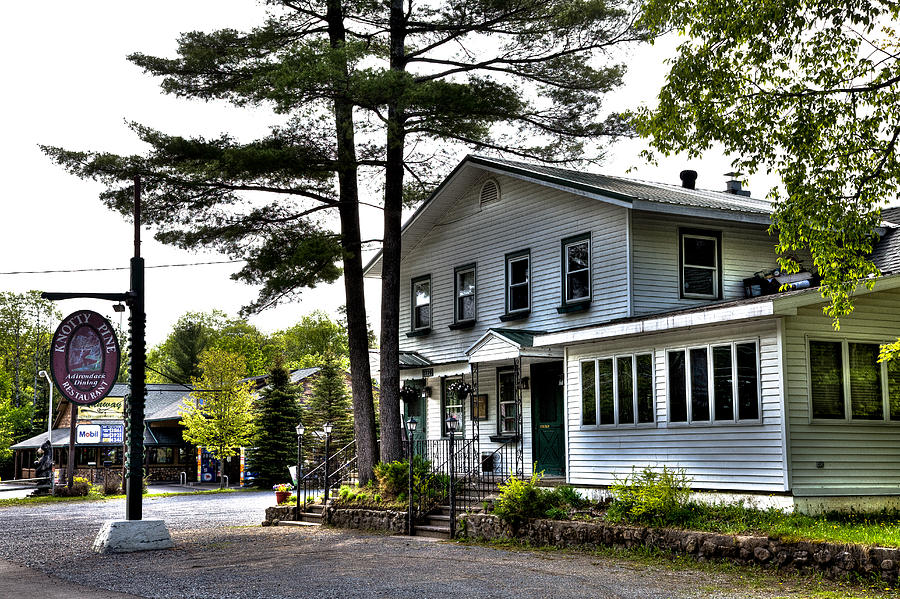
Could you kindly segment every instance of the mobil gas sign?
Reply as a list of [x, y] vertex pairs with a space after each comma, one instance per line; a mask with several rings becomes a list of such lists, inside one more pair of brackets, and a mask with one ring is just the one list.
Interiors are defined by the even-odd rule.
[[81, 425], [77, 425], [76, 430], [76, 442], [80, 444], [95, 444], [100, 442], [101, 436], [101, 429], [100, 425], [87, 425], [83, 424]]

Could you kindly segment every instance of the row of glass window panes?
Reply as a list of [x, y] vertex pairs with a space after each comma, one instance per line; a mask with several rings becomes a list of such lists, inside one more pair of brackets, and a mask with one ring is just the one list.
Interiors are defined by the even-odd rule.
[[593, 360], [581, 363], [582, 395], [582, 424], [586, 426], [620, 424], [642, 424], [654, 422], [653, 359], [651, 354], [640, 354]]
[[896, 361], [878, 363], [880, 344], [849, 342], [845, 340], [830, 341], [820, 340], [809, 340], [810, 388], [813, 419], [846, 419], [848, 412], [852, 420], [900, 420], [900, 362]]
[[758, 351], [756, 342], [742, 342], [723, 345], [705, 346], [667, 352], [668, 361], [669, 422], [697, 422], [751, 420], [759, 419], [759, 392]]
[[[722, 345], [706, 346], [668, 352], [669, 422], [697, 422], [751, 420], [759, 420], [759, 377], [756, 341]], [[582, 425], [624, 425], [653, 423], [655, 407], [653, 377], [653, 357], [650, 353], [592, 360], [581, 363], [582, 403]]]

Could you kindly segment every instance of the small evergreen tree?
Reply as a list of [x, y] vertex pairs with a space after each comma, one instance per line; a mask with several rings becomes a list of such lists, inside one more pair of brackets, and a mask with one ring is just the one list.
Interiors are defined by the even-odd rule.
[[296, 465], [296, 434], [295, 429], [301, 418], [296, 387], [291, 384], [288, 370], [279, 362], [270, 371], [269, 385], [261, 391], [260, 396], [254, 407], [255, 417], [254, 448], [248, 457], [248, 468], [257, 473], [257, 481], [260, 486], [265, 487], [284, 481], [288, 475], [288, 467]]
[[321, 432], [325, 424], [329, 423], [333, 426], [331, 438], [332, 452], [349, 443], [354, 438], [352, 401], [346, 385], [346, 374], [342, 369], [338, 358], [332, 354], [326, 354], [319, 371], [310, 396], [303, 409], [303, 421], [307, 431], [305, 442], [308, 441], [310, 449], [317, 455], [324, 455], [324, 436], [320, 437], [316, 434]]

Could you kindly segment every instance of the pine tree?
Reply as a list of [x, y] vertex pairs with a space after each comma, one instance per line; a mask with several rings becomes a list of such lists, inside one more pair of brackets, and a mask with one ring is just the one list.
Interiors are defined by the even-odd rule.
[[257, 472], [257, 482], [263, 488], [285, 481], [288, 476], [288, 467], [297, 465], [295, 428], [301, 419], [296, 387], [291, 384], [289, 372], [282, 364], [276, 364], [270, 372], [269, 385], [262, 390], [254, 408], [255, 416], [254, 448], [248, 458], [248, 469]]
[[326, 423], [332, 424], [331, 445], [332, 451], [336, 451], [353, 440], [353, 409], [346, 383], [346, 374], [341, 368], [339, 360], [333, 354], [327, 354], [319, 370], [310, 396], [303, 408], [303, 422], [306, 427], [309, 448], [316, 455], [324, 455], [324, 437], [318, 435]]

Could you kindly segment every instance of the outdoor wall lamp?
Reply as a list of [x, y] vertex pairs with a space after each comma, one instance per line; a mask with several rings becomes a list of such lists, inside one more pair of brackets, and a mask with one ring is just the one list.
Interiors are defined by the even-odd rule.
[[298, 436], [302, 436], [305, 432], [305, 428], [301, 421], [296, 427], [296, 432]]
[[429, 386], [425, 386], [422, 391], [422, 397], [424, 398], [428, 398], [432, 397], [432, 388]]
[[519, 388], [525, 390], [529, 389], [529, 377], [526, 376], [521, 378]]

